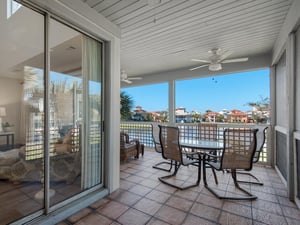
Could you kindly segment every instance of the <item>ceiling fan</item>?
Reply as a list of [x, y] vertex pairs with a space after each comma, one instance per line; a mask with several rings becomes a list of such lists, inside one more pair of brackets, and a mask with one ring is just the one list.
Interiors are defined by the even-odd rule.
[[120, 77], [122, 82], [124, 82], [130, 84], [132, 83], [132, 80], [140, 80], [143, 78], [141, 77], [128, 77], [128, 74], [124, 71], [126, 70], [122, 70], [121, 73], [121, 77]]
[[204, 67], [208, 66], [208, 69], [211, 71], [218, 71], [222, 69], [222, 63], [229, 63], [240, 62], [244, 62], [248, 61], [248, 58], [240, 58], [230, 59], [226, 59], [228, 56], [232, 54], [232, 52], [228, 51], [224, 52], [222, 49], [218, 48], [214, 48], [208, 51], [208, 52], [211, 56], [207, 59], [191, 59], [192, 61], [205, 63], [207, 63], [202, 65], [189, 69], [191, 71]]

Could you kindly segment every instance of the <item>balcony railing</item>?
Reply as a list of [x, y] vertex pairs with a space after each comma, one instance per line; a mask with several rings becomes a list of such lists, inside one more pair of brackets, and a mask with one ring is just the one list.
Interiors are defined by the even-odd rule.
[[[152, 136], [152, 131], [151, 124], [157, 127], [158, 123], [152, 122], [121, 122], [121, 130], [122, 130], [128, 133], [131, 139], [135, 138], [139, 139], [141, 143], [148, 147], [154, 147]], [[181, 137], [188, 138], [194, 138], [198, 137], [198, 124], [194, 123], [179, 123], [175, 125], [180, 128], [180, 133]], [[267, 129], [266, 137], [266, 141], [263, 148], [262, 153], [261, 151], [259, 162], [270, 166], [272, 151], [271, 153], [271, 148], [269, 144], [270, 143], [270, 129]], [[243, 127], [244, 128], [251, 128], [258, 125], [250, 124], [233, 124], [217, 123], [218, 131], [218, 139], [222, 141], [223, 139], [223, 132], [225, 128], [235, 128], [233, 127], [239, 128]]]

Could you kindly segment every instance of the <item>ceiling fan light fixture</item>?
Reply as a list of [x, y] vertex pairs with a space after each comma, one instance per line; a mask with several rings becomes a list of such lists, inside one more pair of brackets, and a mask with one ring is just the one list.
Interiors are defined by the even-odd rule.
[[219, 63], [213, 63], [209, 65], [209, 70], [212, 71], [218, 71], [222, 69], [222, 65]]

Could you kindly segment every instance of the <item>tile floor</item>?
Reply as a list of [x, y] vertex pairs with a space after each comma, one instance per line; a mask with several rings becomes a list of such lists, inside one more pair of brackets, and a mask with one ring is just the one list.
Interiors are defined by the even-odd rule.
[[[38, 199], [34, 196], [42, 190], [42, 186], [41, 182], [33, 182], [25, 181], [18, 184], [13, 183], [6, 180], [0, 180], [0, 225], [5, 225], [10, 223], [23, 217], [42, 209], [44, 204], [43, 199]], [[73, 196], [81, 192], [80, 176], [73, 183], [68, 185], [66, 182], [51, 182], [51, 189], [55, 190], [55, 195], [50, 200], [50, 205], [53, 205]]]
[[[252, 172], [264, 181], [264, 186], [252, 185], [241, 185], [257, 196], [257, 200], [251, 201], [238, 201], [220, 200], [213, 196], [203, 185], [203, 180], [199, 186], [182, 191], [161, 183], [157, 178], [169, 173], [152, 168], [152, 165], [162, 160], [159, 154], [153, 151], [147, 150], [144, 156], [137, 160], [133, 159], [121, 164], [121, 172], [120, 189], [103, 199], [98, 201], [58, 224], [61, 225], [73, 224], [78, 225], [102, 225], [107, 224], [140, 225], [144, 224], [151, 225], [165, 225], [172, 224], [177, 225], [181, 224], [188, 225], [211, 225], [216, 224], [241, 225], [245, 224], [258, 225], [266, 224], [275, 225], [300, 225], [300, 212], [294, 203], [289, 201], [287, 197], [287, 190], [274, 169], [260, 166], [255, 166]], [[209, 169], [208, 172], [209, 185], [214, 186], [219, 191], [229, 195], [239, 194], [234, 187], [229, 173], [216, 172], [220, 183], [217, 187], [213, 182], [213, 178]], [[175, 180], [178, 182], [195, 178], [196, 167], [191, 166], [189, 167], [183, 167], [178, 176], [181, 181]]]

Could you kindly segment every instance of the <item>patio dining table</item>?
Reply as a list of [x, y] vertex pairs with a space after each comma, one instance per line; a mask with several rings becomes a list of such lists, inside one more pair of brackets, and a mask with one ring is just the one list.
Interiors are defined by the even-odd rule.
[[[200, 156], [200, 162], [204, 160], [204, 153], [208, 152], [208, 153], [217, 155], [218, 151], [220, 151], [222, 150], [224, 145], [222, 141], [216, 140], [211, 140], [186, 138], [182, 138], [181, 140], [180, 138], [180, 143], [181, 147], [191, 149], [191, 151], [197, 151], [201, 153]], [[213, 171], [213, 173], [217, 184], [217, 179], [214, 170]]]
[[204, 151], [209, 151], [207, 152], [222, 150], [223, 148], [223, 142], [216, 140], [209, 140], [190, 138], [183, 138], [181, 139], [180, 140], [180, 145], [183, 147], [189, 148], [193, 150], [197, 150], [201, 152]]

